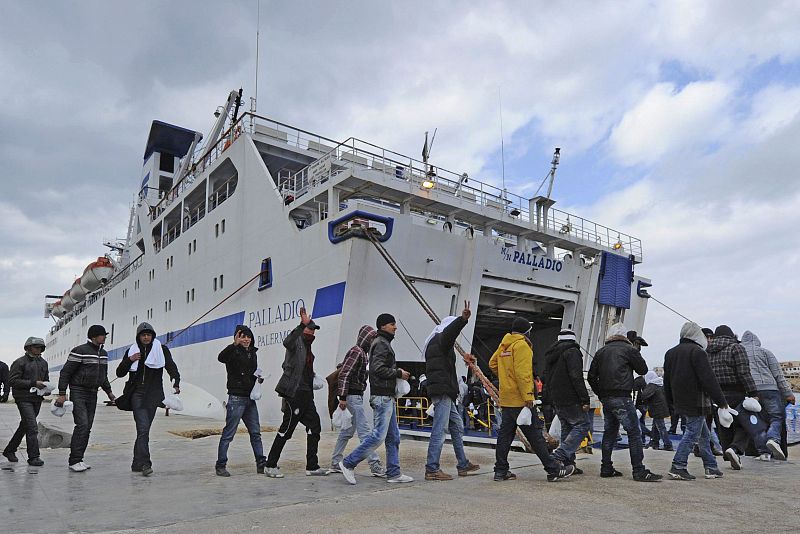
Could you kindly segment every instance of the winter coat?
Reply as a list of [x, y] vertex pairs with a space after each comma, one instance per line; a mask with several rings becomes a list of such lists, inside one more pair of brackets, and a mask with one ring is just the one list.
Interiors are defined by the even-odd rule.
[[669, 417], [670, 413], [663, 387], [651, 382], [644, 387], [639, 397], [641, 402], [646, 408], [651, 418], [664, 418]]
[[679, 344], [666, 352], [664, 364], [664, 392], [668, 403], [673, 406], [677, 414], [689, 416], [708, 415], [712, 410], [710, 398], [719, 406], [728, 404], [713, 371], [706, 353], [702, 348], [706, 343], [706, 339], [699, 326], [687, 322], [681, 330], [681, 338]]
[[521, 407], [534, 400], [533, 362], [533, 354], [530, 342], [523, 334], [515, 333], [508, 333], [503, 338], [498, 348], [492, 356], [489, 362], [489, 367], [499, 379], [499, 398], [501, 407]]
[[98, 388], [102, 388], [106, 393], [111, 393], [111, 388], [108, 378], [108, 355], [104, 348], [89, 342], [71, 349], [66, 362], [60, 372], [58, 385], [59, 395], [66, 395], [67, 388], [82, 388], [96, 392]]
[[240, 345], [230, 344], [222, 350], [218, 356], [218, 361], [225, 364], [227, 376], [226, 388], [229, 395], [245, 397], [249, 397], [257, 379], [254, 373], [258, 367], [257, 358], [257, 348], [252, 345], [248, 348]]
[[355, 345], [346, 354], [339, 371], [335, 389], [336, 393], [340, 400], [346, 400], [347, 395], [363, 395], [367, 385], [367, 369], [368, 351], [377, 334], [376, 330], [369, 325], [365, 325], [360, 328]]
[[425, 353], [427, 382], [426, 386], [427, 392], [430, 397], [446, 395], [455, 401], [459, 394], [459, 382], [456, 370], [457, 357], [454, 349], [454, 345], [459, 334], [466, 325], [467, 320], [459, 316], [446, 326], [442, 332], [435, 335], [428, 344]]
[[9, 370], [8, 366], [4, 362], [0, 361], [0, 391], [0, 402], [6, 402], [10, 393]]
[[146, 405], [157, 406], [161, 404], [165, 397], [163, 389], [163, 370], [166, 369], [174, 387], [180, 387], [180, 374], [169, 349], [165, 344], [161, 346], [164, 355], [165, 363], [164, 368], [150, 368], [145, 364], [153, 346], [152, 342], [146, 346], [139, 341], [139, 334], [146, 329], [154, 332], [149, 324], [143, 322], [137, 329], [137, 345], [141, 357], [136, 371], [130, 370], [134, 362], [129, 358], [130, 346], [126, 351], [116, 370], [116, 375], [121, 378], [128, 374], [128, 380], [124, 389], [124, 395], [142, 394]]
[[589, 405], [589, 395], [586, 388], [583, 376], [583, 357], [578, 343], [573, 340], [563, 340], [557, 342], [549, 348], [545, 355], [546, 366], [544, 376], [543, 403], [558, 406]]
[[305, 326], [302, 322], [284, 339], [283, 344], [286, 350], [284, 361], [282, 365], [283, 373], [274, 390], [282, 397], [289, 398], [294, 398], [299, 389], [310, 389], [310, 385], [305, 385], [301, 384], [310, 371], [313, 380], [313, 352], [311, 355], [311, 369], [307, 371], [309, 351], [309, 348], [303, 335]]
[[630, 397], [634, 387], [633, 371], [643, 376], [648, 370], [647, 364], [637, 349], [633, 347], [629, 340], [624, 336], [612, 336], [606, 340], [606, 345], [597, 351], [592, 361], [587, 377], [590, 386], [600, 399], [612, 397]]
[[371, 395], [378, 396], [395, 396], [396, 379], [402, 377], [402, 373], [397, 367], [395, 354], [391, 344], [394, 336], [380, 329], [377, 336], [371, 345], [369, 352], [369, 379]]
[[783, 397], [791, 395], [791, 389], [784, 375], [776, 358], [772, 352], [762, 347], [759, 338], [749, 330], [744, 332], [741, 345], [745, 350], [748, 357], [750, 372], [754, 382], [756, 390], [761, 391], [780, 391]]
[[49, 370], [47, 362], [40, 356], [33, 356], [27, 353], [14, 361], [11, 366], [9, 376], [9, 380], [15, 401], [41, 401], [42, 397], [35, 393], [31, 393], [30, 389], [36, 386], [36, 381], [49, 382]]
[[715, 336], [708, 344], [706, 351], [709, 358], [709, 362], [722, 390], [740, 392], [752, 395], [757, 391], [750, 369], [748, 357], [744, 348], [735, 338], [726, 336]]

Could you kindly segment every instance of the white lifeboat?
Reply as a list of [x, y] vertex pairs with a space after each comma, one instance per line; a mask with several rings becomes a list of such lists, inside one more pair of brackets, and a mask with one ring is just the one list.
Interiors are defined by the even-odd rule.
[[86, 291], [80, 284], [80, 277], [74, 281], [69, 293], [72, 298], [76, 303], [80, 302], [84, 300], [86, 296]]
[[113, 273], [113, 266], [110, 260], [105, 257], [98, 257], [97, 261], [91, 263], [86, 267], [80, 280], [80, 285], [88, 292], [94, 291], [109, 281]]
[[54, 304], [51, 310], [51, 315], [59, 319], [65, 315], [66, 311], [61, 304], [62, 300], [57, 300]]
[[61, 305], [63, 309], [67, 312], [71, 311], [74, 307], [76, 303], [74, 299], [70, 295], [70, 291], [68, 290], [63, 294], [61, 301]]

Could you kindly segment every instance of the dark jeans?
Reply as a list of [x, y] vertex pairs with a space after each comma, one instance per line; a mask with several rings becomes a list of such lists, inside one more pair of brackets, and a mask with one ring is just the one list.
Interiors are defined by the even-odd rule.
[[656, 447], [659, 445], [659, 440], [661, 440], [664, 449], [673, 450], [673, 444], [667, 432], [665, 421], [663, 418], [653, 418], [650, 445]]
[[[494, 469], [495, 473], [506, 474], [510, 468], [507, 460], [510, 449], [515, 436], [517, 427], [516, 420], [522, 409], [521, 407], [502, 407], [501, 424], [496, 443], [496, 461]], [[534, 406], [532, 424], [519, 427], [533, 449], [548, 474], [557, 473], [560, 468], [560, 464], [549, 453], [543, 434], [543, 425]]]
[[681, 432], [685, 432], [686, 426], [686, 417], [678, 414], [674, 411], [674, 407], [670, 406], [670, 418], [671, 422], [670, 425], [669, 432], [676, 435], [679, 422], [680, 422]]
[[584, 438], [588, 435], [590, 424], [585, 412], [580, 405], [572, 405], [570, 406], [555, 406], [555, 412], [559, 419], [561, 426], [560, 446], [553, 453], [553, 457], [566, 465], [575, 465], [576, 452]]
[[69, 461], [69, 465], [73, 465], [83, 461], [84, 455], [88, 444], [97, 404], [97, 391], [83, 388], [70, 387], [70, 399], [73, 403], [73, 417], [75, 425], [71, 442]]
[[625, 397], [611, 397], [602, 399], [604, 416], [604, 430], [601, 447], [602, 453], [601, 472], [613, 472], [612, 452], [617, 440], [620, 424], [626, 430], [628, 437], [630, 458], [634, 476], [645, 471], [642, 458], [644, 458], [641, 434], [635, 406], [631, 398]]
[[266, 466], [271, 468], [276, 467], [285, 444], [291, 437], [298, 424], [303, 424], [306, 429], [307, 439], [306, 470], [319, 470], [318, 453], [318, 446], [321, 430], [321, 422], [314, 401], [313, 392], [307, 391], [298, 391], [293, 399], [284, 398], [282, 404], [283, 420], [279, 428], [268, 455]]
[[152, 466], [149, 449], [149, 432], [157, 410], [157, 406], [146, 399], [143, 393], [138, 391], [133, 393], [131, 400], [131, 404], [136, 427], [137, 436], [134, 446], [134, 454], [132, 464], [132, 469], [139, 469]]
[[[740, 455], [745, 455], [750, 437], [746, 429], [741, 426], [735, 418], [729, 428], [724, 427], [719, 421], [715, 413], [715, 418], [722, 449], [725, 450], [732, 448]], [[736, 409], [744, 399], [745, 395], [743, 392], [722, 390], [730, 407]]]
[[33, 401], [23, 400], [15, 402], [20, 414], [20, 424], [5, 448], [4, 452], [16, 452], [24, 436], [26, 439], [28, 460], [39, 458], [40, 454], [38, 440], [37, 417], [39, 413], [42, 401], [37, 399]]
[[259, 415], [256, 402], [248, 397], [229, 395], [226, 410], [226, 423], [222, 433], [218, 449], [218, 458], [215, 466], [224, 468], [227, 464], [227, 451], [237, 431], [239, 423], [243, 421], [249, 433], [251, 445], [255, 458], [257, 466], [266, 465], [266, 459], [263, 452]]

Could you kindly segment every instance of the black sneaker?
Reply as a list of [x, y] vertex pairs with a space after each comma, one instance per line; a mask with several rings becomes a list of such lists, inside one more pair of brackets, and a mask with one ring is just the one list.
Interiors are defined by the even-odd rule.
[[584, 474], [583, 470], [579, 468], [576, 466], [574, 466], [574, 470], [573, 475], [582, 475]]
[[38, 457], [36, 458], [32, 458], [27, 461], [30, 466], [39, 467], [44, 465], [44, 461], [40, 458]]
[[551, 473], [547, 475], [547, 482], [555, 482], [562, 479], [567, 478], [573, 474], [574, 474], [575, 470], [576, 469], [574, 465], [567, 465], [562, 467], [555, 473]]
[[644, 470], [643, 472], [634, 475], [633, 478], [635, 481], [648, 482], [658, 482], [662, 480], [662, 475], [654, 474], [648, 470]]
[[257, 465], [257, 473], [259, 474], [263, 474], [265, 473], [266, 465], [264, 464], [260, 465]]
[[131, 471], [137, 473], [141, 473], [142, 471], [142, 467], [140, 466], [131, 466]]
[[706, 468], [705, 471], [705, 478], [708, 479], [721, 478], [723, 477], [723, 473], [717, 468]]
[[18, 458], [14, 452], [9, 452], [5, 451], [1, 454], [10, 462], [15, 463], [19, 461]]
[[623, 473], [619, 472], [618, 470], [612, 469], [612, 471], [605, 471], [607, 472], [601, 471], [600, 475], [602, 477], [600, 478], [605, 478], [622, 477]]
[[510, 472], [502, 473], [495, 472], [494, 477], [494, 481], [501, 481], [516, 480], [516, 477], [517, 478], [515, 474], [509, 471]]
[[146, 477], [150, 476], [153, 472], [153, 470], [151, 466], [144, 466], [141, 470], [142, 475]]
[[693, 452], [694, 456], [699, 458], [700, 457], [702, 456], [698, 445], [694, 445], [693, 448]]
[[225, 467], [215, 467], [215, 473], [217, 476], [224, 477], [230, 477], [231, 475]]
[[669, 476], [673, 479], [680, 480], [685, 480], [689, 481], [697, 479], [695, 476], [690, 474], [687, 469], [678, 469], [673, 467], [668, 471]]

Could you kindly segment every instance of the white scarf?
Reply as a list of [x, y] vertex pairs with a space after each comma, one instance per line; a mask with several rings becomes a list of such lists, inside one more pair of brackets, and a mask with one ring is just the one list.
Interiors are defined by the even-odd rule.
[[656, 372], [651, 370], [647, 372], [644, 376], [647, 385], [652, 383], [658, 386], [663, 386], [663, 377], [659, 377]]
[[[154, 369], [163, 368], [165, 365], [165, 359], [161, 343], [157, 338], [153, 338], [151, 349], [146, 358], [145, 364], [146, 366]], [[140, 351], [138, 344], [134, 343], [130, 348], [128, 352], [129, 355], [134, 354]], [[141, 360], [133, 361], [133, 363], [129, 371], [134, 372], [138, 370], [138, 365]]]
[[436, 335], [442, 333], [446, 327], [454, 321], [458, 317], [454, 316], [446, 316], [442, 321], [440, 325], [437, 325], [426, 339], [423, 346], [422, 353], [422, 358], [424, 361], [427, 350], [428, 345], [433, 339]]

